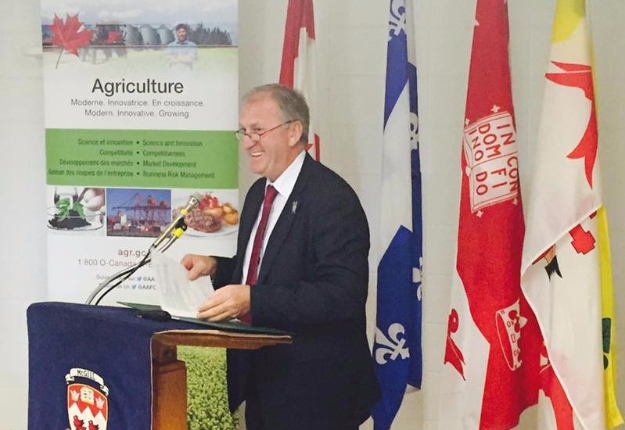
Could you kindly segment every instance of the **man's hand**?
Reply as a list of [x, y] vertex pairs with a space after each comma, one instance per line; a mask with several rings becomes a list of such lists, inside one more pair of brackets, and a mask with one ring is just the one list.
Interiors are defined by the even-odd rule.
[[189, 280], [194, 280], [202, 276], [212, 276], [215, 274], [217, 267], [217, 262], [215, 258], [208, 256], [193, 254], [187, 254], [182, 258], [181, 263], [188, 271], [188, 276]]
[[200, 306], [198, 310], [198, 318], [202, 319], [206, 319], [210, 321], [221, 321], [239, 317], [248, 313], [251, 307], [250, 298], [250, 285], [228, 285], [216, 290], [206, 303]]

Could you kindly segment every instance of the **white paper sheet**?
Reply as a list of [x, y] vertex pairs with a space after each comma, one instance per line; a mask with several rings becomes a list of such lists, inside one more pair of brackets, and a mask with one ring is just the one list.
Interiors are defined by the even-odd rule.
[[198, 307], [206, 301], [214, 291], [210, 277], [202, 277], [194, 281], [189, 281], [187, 275], [188, 272], [180, 262], [176, 261], [162, 253], [155, 251], [151, 257], [153, 266], [156, 274], [156, 284], [160, 299], [160, 305], [162, 309], [170, 313], [172, 316], [196, 318]]

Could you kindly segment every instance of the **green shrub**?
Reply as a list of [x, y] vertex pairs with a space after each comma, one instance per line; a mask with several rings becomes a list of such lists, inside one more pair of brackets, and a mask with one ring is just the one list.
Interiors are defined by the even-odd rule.
[[187, 395], [188, 401], [187, 418], [189, 430], [234, 430], [238, 428], [238, 418], [229, 413], [226, 385], [226, 358], [225, 349], [182, 346], [178, 346], [178, 359], [185, 361], [187, 369]]

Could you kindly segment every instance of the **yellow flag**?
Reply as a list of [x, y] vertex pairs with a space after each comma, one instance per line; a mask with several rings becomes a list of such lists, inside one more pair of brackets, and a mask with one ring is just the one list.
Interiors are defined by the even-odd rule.
[[617, 406], [615, 391], [615, 333], [607, 223], [602, 205], [601, 176], [598, 153], [599, 146], [590, 25], [585, 0], [557, 0], [539, 131], [536, 143], [532, 188], [527, 212], [522, 267], [522, 288], [540, 324], [550, 365], [561, 384], [566, 397], [558, 407], [554, 404], [555, 421], [563, 422], [571, 418], [566, 400], [570, 403], [575, 425], [584, 430], [612, 428], [623, 422]]
[[602, 299], [602, 319], [603, 337], [604, 369], [604, 382], [606, 417], [606, 426], [611, 429], [623, 423], [623, 419], [617, 405], [615, 384], [616, 378], [616, 353], [615, 336], [616, 330], [614, 305], [613, 300], [613, 291], [608, 223], [605, 208], [601, 207], [598, 212], [598, 227], [600, 262], [600, 276]]

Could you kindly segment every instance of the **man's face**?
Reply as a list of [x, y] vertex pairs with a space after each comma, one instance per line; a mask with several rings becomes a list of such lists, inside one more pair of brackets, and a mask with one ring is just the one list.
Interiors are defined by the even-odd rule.
[[[297, 143], [290, 131], [290, 127], [285, 125], [274, 130], [262, 136], [260, 141], [255, 143], [249, 137], [245, 137], [242, 142], [242, 146], [247, 153], [249, 159], [250, 171], [274, 181], [285, 171], [292, 161], [293, 148]], [[248, 100], [242, 108], [240, 119], [240, 126], [246, 133], [261, 133], [274, 127], [284, 122], [280, 115], [278, 105], [266, 94], [260, 94]]]
[[187, 33], [186, 29], [182, 28], [181, 28], [176, 31], [176, 36], [177, 34], [178, 41], [183, 42], [187, 39]]

